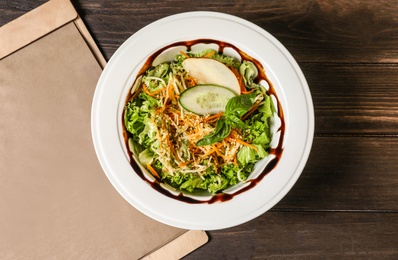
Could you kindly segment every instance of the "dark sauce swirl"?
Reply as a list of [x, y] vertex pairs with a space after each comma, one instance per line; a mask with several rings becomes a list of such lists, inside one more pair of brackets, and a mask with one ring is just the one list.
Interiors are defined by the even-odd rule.
[[[131, 135], [126, 129], [123, 123], [123, 120], [121, 120], [123, 127], [123, 133], [130, 159], [131, 166], [138, 175], [154, 189], [166, 196], [183, 202], [195, 204], [211, 204], [217, 202], [222, 202], [230, 200], [234, 197], [254, 187], [270, 172], [277, 166], [283, 152], [283, 142], [285, 130], [285, 126], [283, 110], [271, 81], [269, 80], [261, 63], [233, 45], [225, 42], [211, 39], [199, 39], [195, 40], [178, 42], [166, 46], [153, 53], [146, 61], [144, 65], [138, 73], [137, 78], [151, 68], [154, 59], [167, 49], [177, 46], [186, 46], [188, 53], [193, 46], [200, 43], [205, 44], [217, 44], [219, 47], [218, 52], [222, 54], [225, 48], [232, 48], [241, 56], [242, 60], [252, 61], [258, 69], [258, 74], [254, 81], [256, 84], [263, 80], [267, 82], [269, 86], [267, 93], [268, 95], [272, 95], [277, 99], [278, 115], [281, 121], [281, 125], [278, 130], [280, 133], [280, 138], [276, 147], [270, 149], [269, 153], [275, 156], [266, 166], [258, 177], [247, 181], [248, 185], [232, 194], [221, 193], [219, 194], [215, 194], [208, 200], [197, 200], [191, 197], [184, 195], [181, 191], [177, 196], [161, 186], [159, 180], [150, 181], [145, 177], [143, 172], [134, 158], [132, 153], [128, 147], [128, 140]], [[126, 98], [126, 103], [131, 99], [132, 93]]]

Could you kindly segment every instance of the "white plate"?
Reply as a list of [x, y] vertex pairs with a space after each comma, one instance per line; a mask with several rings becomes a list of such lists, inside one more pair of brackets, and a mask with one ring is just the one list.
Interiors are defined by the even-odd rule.
[[[210, 230], [226, 228], [241, 224], [259, 216], [271, 208], [283, 198], [299, 177], [306, 163], [311, 149], [314, 130], [314, 114], [311, 96], [306, 80], [295, 60], [281, 43], [261, 28], [243, 19], [226, 14], [211, 12], [188, 12], [167, 17], [150, 24], [133, 35], [117, 50], [108, 63], [99, 80], [94, 96], [92, 108], [92, 132], [95, 149], [101, 165], [109, 180], [120, 194], [133, 206], [148, 216], [163, 223], [180, 228]], [[284, 151], [277, 166], [254, 187], [225, 202], [193, 204], [170, 198], [155, 190], [136, 174], [130, 164], [122, 132], [122, 110], [128, 92], [138, 72], [150, 56], [163, 47], [181, 41], [195, 40], [198, 39], [212, 39], [229, 43], [261, 62], [269, 79], [273, 84], [283, 109], [285, 122]]]

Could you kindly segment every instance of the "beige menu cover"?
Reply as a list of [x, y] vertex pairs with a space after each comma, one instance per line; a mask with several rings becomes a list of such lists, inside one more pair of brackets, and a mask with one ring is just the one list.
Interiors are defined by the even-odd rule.
[[52, 0], [0, 28], [0, 207], [0, 259], [136, 259], [144, 257], [150, 259], [178, 259], [207, 242], [208, 237], [204, 231], [189, 231], [167, 226], [151, 219], [137, 211], [120, 196], [107, 179], [98, 162], [92, 144], [90, 128], [91, 103], [95, 87], [105, 61], [71, 3], [67, 0]]

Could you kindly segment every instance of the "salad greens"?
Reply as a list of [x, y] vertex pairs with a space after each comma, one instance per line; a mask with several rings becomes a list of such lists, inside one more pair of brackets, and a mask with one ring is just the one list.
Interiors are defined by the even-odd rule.
[[204, 137], [197, 142], [196, 145], [200, 146], [213, 144], [226, 138], [230, 133], [232, 128], [245, 129], [249, 127], [239, 118], [251, 109], [254, 103], [256, 97], [256, 93], [251, 93], [238, 96], [231, 98], [226, 105], [224, 116], [217, 121], [216, 126], [214, 132]]
[[[246, 180], [252, 171], [255, 163], [268, 155], [271, 138], [270, 127], [270, 119], [275, 112], [271, 100], [263, 86], [255, 82], [258, 72], [256, 67], [250, 60], [241, 62], [232, 57], [221, 54], [214, 50], [209, 49], [199, 53], [186, 53], [178, 54], [172, 62], [160, 64], [147, 70], [142, 77], [138, 77], [134, 85], [131, 97], [125, 106], [124, 115], [124, 125], [128, 133], [129, 149], [137, 156], [140, 163], [157, 179], [172, 186], [181, 191], [192, 192], [199, 190], [204, 190], [213, 194]], [[241, 81], [242, 94], [230, 98], [223, 112], [212, 115], [198, 115], [184, 109], [178, 101], [182, 92], [197, 85], [196, 78], [192, 78], [182, 65], [183, 61], [192, 57], [214, 59], [237, 71]]]

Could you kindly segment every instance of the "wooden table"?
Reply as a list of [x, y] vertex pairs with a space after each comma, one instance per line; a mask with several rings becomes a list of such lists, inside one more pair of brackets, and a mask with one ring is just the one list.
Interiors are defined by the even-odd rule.
[[[233, 228], [208, 232], [210, 239], [209, 243], [187, 256], [186, 259], [284, 259], [297, 258], [398, 259], [398, 0], [386, 1], [298, 1], [294, 0], [280, 1], [226, 1], [136, 0], [73, 0], [72, 2], [89, 29], [105, 57], [109, 59], [118, 47], [131, 35], [144, 26], [160, 18], [180, 12], [198, 10], [223, 12], [244, 18], [262, 27], [281, 41], [297, 60], [307, 79], [313, 98], [316, 119], [315, 136], [312, 151], [306, 167], [297, 183], [284, 199], [268, 212], [249, 222]], [[45, 0], [2, 0], [0, 4], [0, 26], [42, 4]]]

